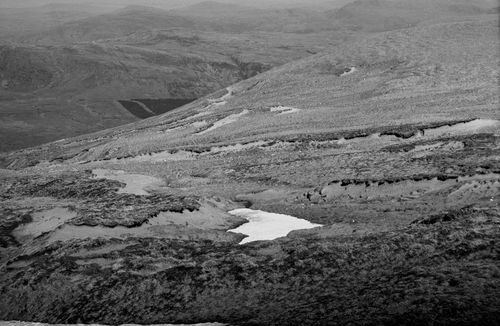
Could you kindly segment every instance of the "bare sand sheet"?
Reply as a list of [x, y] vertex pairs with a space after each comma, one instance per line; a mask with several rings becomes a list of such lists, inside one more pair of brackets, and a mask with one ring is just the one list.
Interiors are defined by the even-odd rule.
[[148, 189], [152, 189], [160, 187], [164, 185], [164, 183], [162, 180], [149, 176], [137, 174], [129, 174], [124, 171], [120, 170], [99, 169], [95, 169], [92, 171], [96, 178], [102, 178], [119, 181], [125, 183], [126, 187], [118, 190], [117, 193], [124, 193], [140, 195], [149, 195]]
[[437, 136], [445, 134], [458, 134], [463, 133], [486, 132], [491, 132], [500, 133], [500, 120], [484, 119], [477, 119], [472, 121], [463, 123], [456, 124], [449, 126], [442, 126], [444, 127], [425, 129], [424, 132], [424, 136]]
[[257, 142], [253, 142], [245, 144], [240, 144], [240, 143], [232, 145], [217, 147], [212, 147], [209, 153], [203, 153], [202, 155], [218, 153], [223, 152], [236, 152], [248, 149], [253, 147], [257, 147], [265, 145], [269, 143], [268, 141], [255, 141]]
[[47, 241], [50, 243], [57, 241], [63, 241], [73, 239], [98, 238], [119, 238], [124, 239], [130, 237], [153, 237], [183, 239], [200, 238], [214, 239], [232, 241], [234, 237], [228, 236], [225, 231], [234, 226], [245, 222], [245, 220], [227, 213], [223, 210], [221, 205], [213, 200], [208, 199], [204, 199], [201, 203], [200, 209], [192, 211], [185, 210], [181, 213], [173, 212], [162, 212], [145, 223], [137, 227], [131, 227], [117, 226], [112, 228], [100, 226], [80, 226], [67, 224], [54, 229]]
[[169, 151], [164, 151], [155, 153], [139, 155], [137, 156], [119, 159], [115, 160], [121, 162], [159, 162], [174, 161], [195, 160], [197, 155], [197, 154], [190, 152], [180, 150], [174, 153], [170, 153]]
[[221, 127], [222, 126], [232, 123], [236, 121], [241, 117], [246, 114], [250, 112], [246, 109], [241, 112], [236, 114], [234, 114], [230, 115], [222, 119], [215, 122], [212, 127], [211, 127], [196, 134], [197, 135], [201, 135], [214, 130]]
[[344, 76], [354, 73], [356, 71], [357, 71], [356, 67], [352, 66], [354, 67], [351, 67], [349, 71], [343, 73], [339, 76]]
[[300, 111], [300, 109], [292, 107], [286, 106], [275, 106], [277, 107], [272, 107], [270, 108], [270, 112], [280, 112], [280, 114], [288, 114], [298, 112]]
[[68, 208], [62, 207], [57, 207], [52, 209], [38, 212], [32, 214], [32, 222], [17, 227], [13, 232], [13, 234], [19, 242], [24, 242], [37, 237], [44, 233], [52, 231], [63, 225], [67, 221], [77, 216], [77, 212], [71, 212]]
[[379, 144], [382, 145], [387, 144], [398, 141], [400, 139], [396, 136], [392, 135], [381, 135], [380, 133], [376, 133], [365, 137], [357, 137], [349, 139], [342, 138], [337, 141], [337, 145], [353, 145], [374, 146]]

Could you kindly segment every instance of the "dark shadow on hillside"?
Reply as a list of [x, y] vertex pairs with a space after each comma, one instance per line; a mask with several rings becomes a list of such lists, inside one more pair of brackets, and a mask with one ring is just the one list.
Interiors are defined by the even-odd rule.
[[197, 99], [191, 99], [131, 99], [134, 101], [140, 102], [147, 106], [150, 110], [159, 115], [173, 110], [184, 105], [192, 102]]

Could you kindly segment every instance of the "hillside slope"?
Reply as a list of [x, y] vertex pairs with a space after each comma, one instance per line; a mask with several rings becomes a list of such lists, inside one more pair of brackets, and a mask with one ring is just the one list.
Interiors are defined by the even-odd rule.
[[[264, 72], [163, 115], [99, 132], [0, 155], [0, 320], [20, 320], [53, 323], [149, 324], [217, 322], [232, 325], [490, 325], [500, 324], [500, 121], [498, 79], [498, 16], [488, 15], [476, 20], [418, 27], [358, 37], [332, 49]], [[295, 216], [315, 224], [313, 228], [291, 231], [284, 236], [243, 243], [247, 235], [233, 230], [256, 221], [251, 217], [235, 213], [233, 209], [242, 208]], [[283, 227], [283, 222], [256, 231], [264, 233]]]
[[341, 36], [321, 34], [306, 37], [293, 34], [285, 36], [279, 33], [258, 33], [233, 36], [232, 35], [183, 29], [149, 30], [133, 32], [126, 36], [103, 40], [99, 42], [83, 42], [64, 45], [5, 45], [0, 47], [0, 99], [1, 135], [6, 141], [1, 143], [0, 151], [14, 150], [104, 129], [134, 121], [135, 117], [118, 104], [117, 100], [144, 99], [195, 99], [284, 63], [309, 56], [311, 51], [316, 52], [340, 41]]
[[493, 14], [498, 12], [499, 7], [498, 2], [487, 0], [440, 0], [436, 1], [430, 0], [421, 0], [417, 1], [407, 0], [356, 0], [336, 10], [332, 10], [328, 14], [331, 18], [339, 20], [344, 24], [351, 24], [364, 31], [384, 31], [405, 28], [409, 26], [414, 26], [421, 23], [442, 21], [465, 20], [470, 19], [471, 16], [485, 14]]
[[[105, 158], [134, 155], [163, 150], [173, 150], [198, 146], [252, 141], [258, 139], [327, 133], [387, 126], [433, 123], [461, 119], [485, 118], [498, 119], [498, 57], [496, 48], [498, 32], [496, 16], [492, 15], [481, 21], [441, 24], [373, 35], [361, 36], [330, 50], [275, 69], [232, 86], [224, 101], [210, 104], [212, 97], [201, 99], [171, 114], [81, 138], [91, 140], [104, 137], [114, 149], [114, 154]], [[199, 132], [224, 119], [244, 112], [242, 116], [231, 123], [204, 133]], [[298, 108], [296, 114], [280, 115], [270, 109], [279, 106]], [[104, 158], [98, 148], [92, 146], [92, 151], [78, 158], [94, 160]], [[160, 146], [155, 138], [164, 136], [159, 133], [153, 140], [146, 136], [159, 130], [167, 133]], [[114, 139], [117, 134], [130, 136]], [[71, 139], [65, 150], [71, 147]]]

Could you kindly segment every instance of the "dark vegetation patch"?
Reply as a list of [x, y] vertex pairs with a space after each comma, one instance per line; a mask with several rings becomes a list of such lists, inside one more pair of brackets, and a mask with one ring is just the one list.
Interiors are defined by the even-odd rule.
[[[455, 125], [456, 124], [469, 122], [476, 119], [462, 119], [443, 122], [420, 124], [408, 124], [396, 126], [391, 126], [373, 127], [361, 129], [349, 130], [341, 130], [332, 132], [312, 133], [298, 133], [274, 137], [271, 139], [258, 139], [270, 141], [268, 144], [262, 146], [271, 146], [279, 142], [296, 143], [300, 146], [304, 144], [314, 144], [318, 142], [336, 141], [343, 138], [347, 140], [358, 138], [368, 137], [374, 134], [378, 133], [382, 136], [395, 136], [399, 138], [406, 139], [413, 137], [423, 130]], [[201, 153], [209, 151], [213, 145], [203, 145], [199, 146], [184, 146], [183, 150]], [[222, 137], [210, 137], [210, 144], [224, 143], [226, 145], [231, 145]], [[259, 133], [251, 136], [261, 135]], [[242, 144], [249, 142], [239, 142]]]
[[332, 180], [327, 184], [333, 184], [338, 183], [342, 186], [357, 185], [363, 185], [367, 187], [375, 184], [379, 185], [399, 183], [405, 181], [412, 181], [416, 182], [423, 181], [427, 181], [431, 180], [435, 178], [440, 181], [444, 181], [452, 179], [458, 179], [458, 175], [433, 174], [422, 174], [418, 175], [414, 175], [410, 177], [396, 177], [381, 179], [352, 179]]
[[35, 197], [51, 197], [61, 199], [94, 199], [103, 198], [115, 195], [118, 190], [126, 185], [117, 181], [104, 179], [93, 179], [90, 171], [83, 173], [62, 173], [56, 176], [31, 175], [18, 178], [13, 182], [9, 188], [5, 190], [3, 195], [8, 198], [12, 198], [24, 196]]
[[141, 119], [142, 119], [148, 118], [153, 116], [155, 115], [147, 111], [137, 103], [132, 101], [120, 100], [118, 100], [119, 103], [131, 113], [137, 117]]
[[362, 129], [339, 131], [327, 133], [301, 134], [286, 135], [278, 138], [278, 140], [291, 142], [298, 141], [314, 140], [317, 141], [338, 140], [342, 138], [347, 140], [357, 138], [366, 137], [378, 133], [382, 136], [395, 136], [399, 138], [406, 139], [410, 138], [418, 134], [421, 130], [428, 129], [433, 129], [445, 126], [451, 126], [456, 124], [469, 122], [475, 119], [461, 119], [459, 120], [454, 120], [443, 122], [439, 122], [423, 124], [408, 124], [396, 126], [392, 126], [374, 127]]
[[472, 215], [475, 211], [473, 207], [475, 205], [469, 205], [462, 208], [449, 211], [443, 212], [422, 218], [420, 218], [412, 222], [412, 224], [428, 224], [426, 225], [433, 224], [443, 222], [448, 222], [452, 221]]
[[171, 111], [186, 104], [191, 103], [197, 99], [132, 99], [133, 101], [137, 101], [142, 103], [148, 107], [152, 111], [158, 115]]
[[413, 162], [420, 164], [430, 164], [440, 167], [441, 171], [452, 170], [454, 174], [463, 175], [468, 175], [494, 173], [496, 174], [500, 173], [500, 160], [497, 158], [500, 153], [500, 137], [490, 134], [476, 134], [478, 135], [464, 136], [461, 140], [464, 144], [464, 148], [459, 151], [435, 151], [426, 156], [412, 159]]
[[147, 196], [140, 196], [128, 194], [116, 194], [111, 196], [89, 200], [83, 203], [76, 208], [77, 216], [70, 221], [71, 224], [93, 226], [100, 225], [108, 227], [122, 226], [129, 227], [138, 227], [145, 223], [150, 219], [165, 211], [182, 213], [184, 210], [193, 211], [200, 207], [196, 197], [191, 197], [167, 195], [162, 194]]
[[76, 137], [71, 147], [62, 145], [59, 143], [51, 143], [44, 145], [8, 153], [0, 153], [0, 168], [15, 170], [19, 170], [28, 167], [35, 166], [43, 161], [60, 162], [74, 158], [83, 153], [88, 152], [90, 148], [98, 146], [107, 142], [107, 140], [101, 138], [88, 141], [78, 141]]
[[55, 243], [39, 253], [38, 258], [29, 267], [3, 268], [0, 278], [0, 320], [34, 320], [53, 323], [149, 324], [172, 323], [191, 323], [213, 321], [241, 325], [492, 325], [500, 323], [500, 269], [498, 263], [500, 256], [499, 228], [494, 226], [500, 219], [498, 207], [489, 207], [487, 220], [479, 224], [471, 220], [467, 211], [448, 222], [416, 225], [403, 229], [364, 236], [350, 236], [326, 238], [302, 237], [237, 246], [209, 241], [191, 241], [156, 239], [129, 239], [135, 243], [124, 249], [97, 256], [102, 258], [120, 260], [113, 265], [77, 264], [67, 255], [81, 246], [78, 242]]
[[416, 148], [416, 146], [428, 145], [432, 145], [437, 143], [448, 142], [464, 142], [465, 147], [472, 148], [470, 147], [479, 148], [490, 147], [490, 145], [494, 144], [498, 137], [492, 134], [486, 133], [479, 133], [481, 134], [463, 135], [454, 136], [446, 137], [441, 137], [438, 139], [430, 139], [417, 140], [411, 143], [391, 145], [380, 149], [380, 151], [385, 152], [393, 153], [404, 152], [408, 152]]

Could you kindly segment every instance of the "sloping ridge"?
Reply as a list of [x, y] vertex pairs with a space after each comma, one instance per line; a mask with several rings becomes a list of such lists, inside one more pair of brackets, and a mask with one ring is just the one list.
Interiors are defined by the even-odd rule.
[[[478, 119], [500, 119], [498, 108], [498, 69], [496, 65], [498, 36], [497, 16], [484, 20], [432, 25], [359, 37], [331, 50], [274, 69], [234, 85], [231, 97], [216, 107], [207, 105], [208, 96], [161, 116], [51, 145], [52, 152], [41, 160], [50, 160], [60, 156], [58, 148], [64, 148], [65, 156], [72, 157], [72, 148], [81, 153], [82, 146], [88, 150], [87, 160], [132, 156], [166, 150], [174, 151], [202, 146], [219, 146], [293, 135], [319, 135], [327, 133], [371, 128], [374, 133], [380, 127], [421, 124], [444, 123], [451, 121]], [[229, 116], [239, 116], [234, 122], [201, 134], [200, 126], [211, 126]], [[292, 114], [280, 115], [270, 109], [278, 105], [289, 106], [300, 110]], [[356, 72], [342, 76], [337, 71], [343, 71], [348, 67], [356, 67]], [[2, 158], [3, 162], [13, 162], [12, 158], [24, 155], [20, 152]], [[37, 149], [26, 151], [37, 157]], [[101, 141], [99, 146], [93, 145], [96, 140]], [[245, 109], [249, 113], [240, 115]]]
[[337, 19], [345, 23], [352, 24], [365, 31], [378, 31], [398, 29], [403, 28], [429, 20], [441, 19], [445, 17], [446, 20], [460, 17], [465, 15], [492, 14], [498, 10], [498, 3], [487, 0], [421, 0], [417, 1], [407, 0], [356, 0], [338, 9], [327, 12], [330, 17]]

